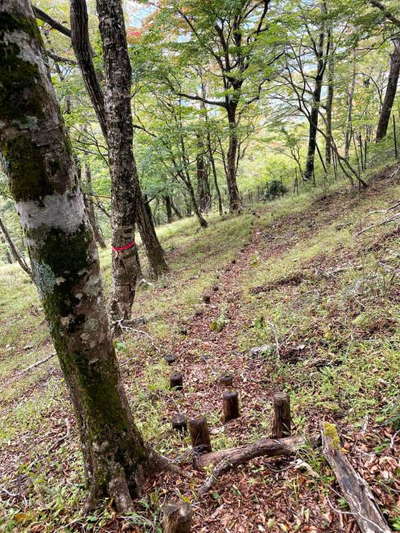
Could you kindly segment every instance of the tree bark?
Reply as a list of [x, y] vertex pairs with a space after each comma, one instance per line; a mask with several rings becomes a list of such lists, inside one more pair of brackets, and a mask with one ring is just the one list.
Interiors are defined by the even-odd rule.
[[326, 105], [326, 127], [325, 150], [325, 155], [326, 165], [328, 172], [332, 164], [332, 139], [333, 135], [332, 130], [332, 116], [333, 110], [334, 88], [334, 72], [335, 68], [334, 57], [332, 51], [332, 46], [333, 42], [331, 29], [328, 33], [328, 40], [330, 44], [330, 54], [327, 60], [328, 66], [328, 87]]
[[227, 107], [229, 130], [229, 135], [227, 159], [227, 176], [226, 174], [229, 199], [229, 204], [230, 212], [237, 213], [241, 211], [241, 202], [237, 182], [237, 160], [238, 146], [237, 125], [236, 112], [237, 106], [233, 103]]
[[[89, 504], [98, 504], [102, 498], [110, 496], [119, 510], [125, 512], [131, 510], [131, 498], [141, 492], [141, 479], [149, 467], [149, 453], [135, 424], [122, 386], [105, 309], [98, 257], [92, 230], [87, 216], [68, 137], [65, 131], [57, 101], [44, 64], [42, 43], [29, 0], [3, 0], [0, 9], [1, 30], [0, 37], [0, 150], [6, 159], [11, 192], [27, 239], [34, 279], [39, 291], [54, 344], [71, 398], [78, 423], [86, 473], [90, 492]], [[111, 135], [111, 151], [116, 138]]]
[[199, 208], [201, 212], [206, 212], [210, 209], [211, 205], [211, 197], [210, 186], [208, 178], [204, 155], [204, 145], [202, 141], [201, 136], [198, 136], [198, 140], [197, 144], [198, 148], [198, 153], [196, 159], [197, 192]]
[[375, 500], [370, 488], [363, 478], [357, 473], [341, 450], [340, 439], [335, 426], [331, 424], [325, 424], [322, 434], [323, 446], [323, 454], [330, 465], [337, 479], [339, 485], [355, 519], [362, 533], [390, 533], [391, 531], [386, 522]]
[[353, 130], [352, 122], [353, 120], [353, 103], [355, 87], [356, 77], [356, 60], [355, 53], [353, 50], [353, 55], [352, 62], [353, 66], [352, 73], [352, 78], [350, 86], [348, 93], [348, 100], [347, 119], [346, 124], [345, 139], [344, 158], [347, 160], [349, 156], [349, 152]]
[[393, 43], [394, 48], [390, 58], [390, 68], [387, 86], [385, 96], [380, 115], [376, 133], [376, 142], [378, 142], [386, 136], [391, 114], [392, 109], [396, 94], [400, 71], [400, 38], [394, 38]]
[[167, 219], [167, 223], [171, 223], [173, 220], [172, 204], [170, 195], [164, 195], [163, 197], [165, 205]]
[[86, 162], [85, 166], [86, 182], [87, 187], [86, 204], [87, 206], [89, 219], [94, 233], [95, 239], [98, 244], [102, 249], [106, 249], [106, 245], [102, 234], [98, 224], [93, 201], [93, 192], [90, 166]]
[[[18, 262], [23, 271], [32, 279], [32, 272], [28, 265], [20, 253], [17, 249], [9, 233], [7, 228], [0, 217], [0, 229], [3, 235], [5, 240], [8, 245], [11, 252], [11, 256], [14, 260]], [[10, 263], [14, 262], [11, 259]], [[7, 252], [8, 254], [8, 249]]]
[[[118, 214], [112, 224], [112, 228], [118, 233], [113, 240], [117, 241], [121, 240], [121, 235], [126, 235], [134, 226], [136, 220], [152, 269], [156, 276], [160, 273], [168, 270], [163, 251], [156, 234], [153, 222], [145, 212], [135, 160], [132, 153], [133, 164], [131, 180], [111, 185], [116, 190], [122, 190], [125, 186], [129, 186], [128, 195], [134, 199], [134, 206], [129, 206], [127, 201], [118, 203], [122, 207], [126, 207], [127, 212]], [[105, 106], [105, 99], [93, 66], [90, 47], [88, 30], [86, 0], [71, 0], [71, 15], [72, 41], [77, 59], [80, 66], [85, 83], [105, 139], [109, 146], [109, 129], [110, 123]], [[115, 115], [119, 113], [124, 113], [123, 108], [127, 109], [129, 104], [129, 114], [122, 120], [121, 125], [130, 121], [130, 129], [132, 129], [132, 117], [130, 107], [130, 82], [127, 94], [127, 86], [123, 87], [124, 94], [129, 96], [122, 97], [114, 84], [111, 91], [109, 83], [106, 92], [108, 108], [116, 111]], [[119, 292], [119, 296], [131, 299], [125, 303], [121, 302], [124, 308], [124, 312], [131, 308], [135, 292], [128, 288], [128, 285], [134, 285], [137, 275], [132, 269], [133, 265], [128, 256], [127, 261], [113, 260], [113, 265], [119, 270], [116, 274], [117, 278], [121, 278], [122, 266], [125, 262], [125, 276], [121, 282], [127, 289]], [[116, 57], [120, 54], [125, 56], [124, 62], [131, 73], [131, 67], [127, 65], [126, 57], [129, 60], [127, 49], [123, 13], [116, 27], [118, 31], [114, 37], [110, 35], [119, 45], [115, 48], [119, 52], [112, 54]], [[112, 180], [117, 178], [118, 174], [112, 168], [112, 164], [116, 163], [118, 158], [118, 145], [114, 145], [114, 154], [109, 156]], [[126, 77], [120, 68], [113, 72], [108, 59], [104, 58], [111, 69], [109, 73], [109, 79], [114, 83], [118, 77]], [[131, 217], [130, 223], [126, 226], [118, 228], [118, 220], [127, 220]], [[119, 101], [114, 104], [110, 102], [109, 98], [113, 93]], [[111, 303], [111, 309], [119, 310], [113, 297]], [[124, 150], [121, 145], [121, 158], [124, 158]], [[104, 52], [108, 51], [112, 46], [103, 47]], [[132, 232], [131, 236], [133, 241], [134, 236]], [[117, 128], [117, 123], [112, 124]]]
[[161, 275], [166, 273], [169, 269], [165, 259], [164, 252], [156, 234], [155, 227], [152, 218], [150, 208], [148, 210], [140, 192], [138, 176], [136, 172], [136, 188], [138, 196], [137, 204], [138, 226], [141, 238], [145, 248], [153, 276], [156, 280]]
[[315, 155], [317, 147], [317, 142], [318, 124], [321, 95], [324, 74], [326, 63], [323, 53], [324, 47], [325, 33], [322, 31], [319, 36], [319, 41], [315, 51], [318, 62], [317, 73], [315, 79], [315, 84], [312, 99], [312, 104], [309, 122], [309, 135], [307, 155], [306, 166], [303, 178], [306, 181], [311, 180], [313, 176], [315, 167]]
[[204, 217], [202, 215], [198, 205], [197, 202], [196, 196], [194, 191], [192, 183], [189, 177], [188, 178], [185, 182], [188, 190], [190, 199], [191, 201], [192, 207], [200, 225], [203, 228], [207, 228], [208, 224]]
[[110, 302], [111, 318], [115, 321], [129, 319], [135, 294], [137, 275], [134, 247], [134, 237], [138, 191], [134, 177], [136, 173], [136, 167], [132, 149], [133, 131], [130, 100], [131, 80], [131, 66], [127, 48], [125, 28], [122, 7], [119, 0], [107, 1], [100, 0], [96, 2], [99, 21], [99, 27], [103, 48], [105, 79], [105, 113], [111, 175], [111, 199], [112, 215], [111, 219], [112, 235], [112, 292]]
[[107, 140], [108, 135], [107, 130], [107, 124], [104, 97], [94, 66], [92, 58], [92, 52], [89, 39], [89, 26], [87, 9], [85, 0], [70, 0], [71, 43], [80, 68], [82, 73], [83, 80], [93, 106], [104, 137]]

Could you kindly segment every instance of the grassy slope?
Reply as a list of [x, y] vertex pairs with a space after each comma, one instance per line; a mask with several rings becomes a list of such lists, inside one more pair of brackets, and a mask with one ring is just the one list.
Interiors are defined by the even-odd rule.
[[[219, 408], [204, 389], [211, 385], [215, 368], [231, 369], [239, 365], [237, 374], [247, 383], [248, 348], [266, 343], [272, 347], [256, 364], [257, 386], [253, 389], [265, 405], [273, 390], [289, 390], [297, 433], [314, 429], [322, 418], [338, 422], [350, 443], [362, 426], [368, 453], [391, 458], [391, 434], [400, 427], [398, 406], [399, 376], [399, 235], [389, 223], [357, 236], [359, 230], [388, 216], [379, 211], [393, 204], [400, 195], [399, 175], [374, 182], [366, 193], [331, 191], [327, 196], [317, 193], [283, 199], [257, 208], [258, 217], [248, 214], [223, 220], [213, 217], [208, 230], [198, 232], [194, 220], [184, 220], [159, 229], [172, 273], [150, 287], [139, 290], [134, 316], [146, 316], [147, 324], [127, 333], [116, 343], [128, 392], [143, 432], [164, 454], [180, 454], [188, 445], [169, 431], [169, 415], [174, 409], [199, 410], [207, 399], [209, 423], [215, 428], [219, 425]], [[0, 495], [0, 527], [6, 531], [65, 531], [77, 528], [117, 531], [123, 520], [112, 517], [109, 510], [84, 520], [79, 513], [84, 493], [76, 430], [56, 358], [22, 375], [20, 371], [52, 351], [35, 291], [16, 267], [1, 267], [0, 290], [1, 329], [0, 374], [1, 389], [0, 468], [4, 490]], [[317, 495], [329, 490], [331, 479], [318, 457], [311, 452], [307, 459], [319, 477], [309, 490], [311, 511], [299, 513], [294, 519], [266, 511], [253, 531], [327, 531], [341, 531], [335, 516], [325, 530], [321, 527], [329, 512]], [[215, 432], [213, 439], [215, 448], [265, 435], [269, 428], [270, 405], [263, 410], [249, 400], [243, 416], [243, 428]], [[370, 479], [394, 526], [400, 528], [400, 511], [396, 506], [396, 464], [391, 464], [382, 480], [378, 474]], [[187, 374], [187, 399], [167, 390], [168, 368], [160, 356], [170, 349], [182, 354]], [[157, 531], [157, 511], [163, 492], [151, 487], [134, 517], [140, 531]], [[222, 523], [232, 531], [242, 531], [234, 520], [235, 512], [226, 504], [228, 517], [200, 531], [222, 531]], [[224, 486], [202, 505], [211, 514], [231, 489]], [[227, 315], [230, 321], [221, 333], [205, 334], [209, 321]], [[295, 476], [277, 481], [276, 488], [296, 495], [299, 479]], [[201, 295], [217, 282], [221, 288], [211, 307], [201, 304]], [[195, 486], [188, 485], [168, 490], [193, 500]], [[107, 286], [109, 282], [110, 264], [107, 250], [101, 255]], [[256, 487], [261, 475], [250, 469], [245, 478]], [[204, 363], [199, 359], [206, 346], [216, 358]], [[224, 267], [240, 256], [232, 271]], [[234, 348], [240, 356], [226, 353]], [[205, 379], [200, 389], [198, 379]]]

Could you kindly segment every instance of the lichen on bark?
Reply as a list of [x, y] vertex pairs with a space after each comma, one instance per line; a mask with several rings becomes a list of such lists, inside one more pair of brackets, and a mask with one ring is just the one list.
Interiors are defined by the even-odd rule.
[[149, 452], [134, 422], [121, 382], [104, 303], [98, 256], [92, 230], [86, 214], [68, 139], [42, 57], [42, 47], [29, 0], [3, 0], [0, 4], [0, 112], [0, 149], [5, 160], [12, 194], [15, 199], [25, 233], [35, 281], [39, 290], [54, 345], [57, 352], [77, 418], [91, 502], [95, 506], [103, 497], [111, 496], [122, 511], [129, 510], [132, 496], [140, 494], [141, 477], [149, 465]]

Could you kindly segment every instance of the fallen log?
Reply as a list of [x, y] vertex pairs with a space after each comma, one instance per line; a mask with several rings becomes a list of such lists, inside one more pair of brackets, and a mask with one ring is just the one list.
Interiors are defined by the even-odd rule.
[[217, 480], [219, 476], [236, 466], [244, 463], [254, 458], [262, 456], [273, 457], [282, 455], [286, 456], [294, 454], [305, 445], [305, 439], [301, 437], [289, 437], [291, 438], [275, 439], [264, 438], [252, 444], [213, 452], [198, 456], [195, 460], [195, 466], [199, 468], [203, 468], [210, 465], [216, 465], [214, 470], [199, 489], [199, 494], [203, 495], [210, 490]]
[[305, 439], [301, 437], [291, 437], [278, 439], [263, 438], [252, 444], [226, 449], [204, 454], [197, 457], [195, 466], [198, 468], [203, 468], [210, 465], [217, 464], [224, 460], [228, 461], [233, 466], [238, 465], [260, 456], [265, 456], [272, 457], [282, 455], [291, 455], [297, 452], [305, 443]]
[[335, 475], [344, 497], [348, 503], [351, 511], [362, 533], [390, 533], [391, 531], [386, 522], [376, 502], [369, 486], [363, 478], [357, 473], [344, 454], [343, 454], [336, 426], [332, 424], [325, 423], [322, 430], [323, 454], [333, 471]]

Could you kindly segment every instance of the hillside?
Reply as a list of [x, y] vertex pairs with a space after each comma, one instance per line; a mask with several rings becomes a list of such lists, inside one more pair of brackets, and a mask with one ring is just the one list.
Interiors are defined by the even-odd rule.
[[[196, 492], [207, 474], [194, 470], [188, 462], [189, 438], [179, 438], [171, 428], [170, 419], [176, 413], [207, 416], [214, 450], [250, 442], [271, 433], [271, 396], [277, 391], [289, 392], [293, 416], [293, 434], [311, 435], [324, 420], [338, 424], [348, 458], [370, 485], [393, 529], [400, 530], [399, 301], [399, 231], [397, 222], [379, 224], [396, 213], [392, 208], [400, 195], [399, 166], [382, 170], [364, 192], [349, 191], [339, 184], [329, 191], [318, 191], [267, 203], [239, 216], [212, 219], [209, 229], [196, 231], [193, 218], [163, 226], [159, 232], [172, 272], [151, 286], [140, 287], [134, 307], [135, 324], [115, 341], [130, 404], [145, 437], [165, 456], [187, 458], [183, 467], [189, 477], [163, 475], [154, 480], [132, 516], [116, 516], [109, 506], [102, 513], [84, 517], [80, 511], [85, 496], [77, 430], [56, 357], [25, 371], [53, 351], [35, 289], [16, 266], [2, 266], [0, 282], [1, 334], [0, 376], [1, 388], [0, 471], [1, 531], [160, 531], [159, 510], [164, 501], [177, 496], [194, 504], [194, 532], [321, 532], [356, 531], [355, 523], [319, 450], [306, 447], [297, 458], [273, 459], [259, 458], [220, 477], [208, 495], [198, 501]], [[226, 372], [234, 374], [234, 389], [240, 393], [241, 418], [223, 425], [221, 421], [222, 391], [217, 379]], [[177, 358], [172, 368], [183, 373], [184, 391], [170, 391], [168, 381], [171, 370], [162, 357], [172, 352]], [[108, 283], [110, 265], [109, 250], [102, 252], [103, 269]]]

